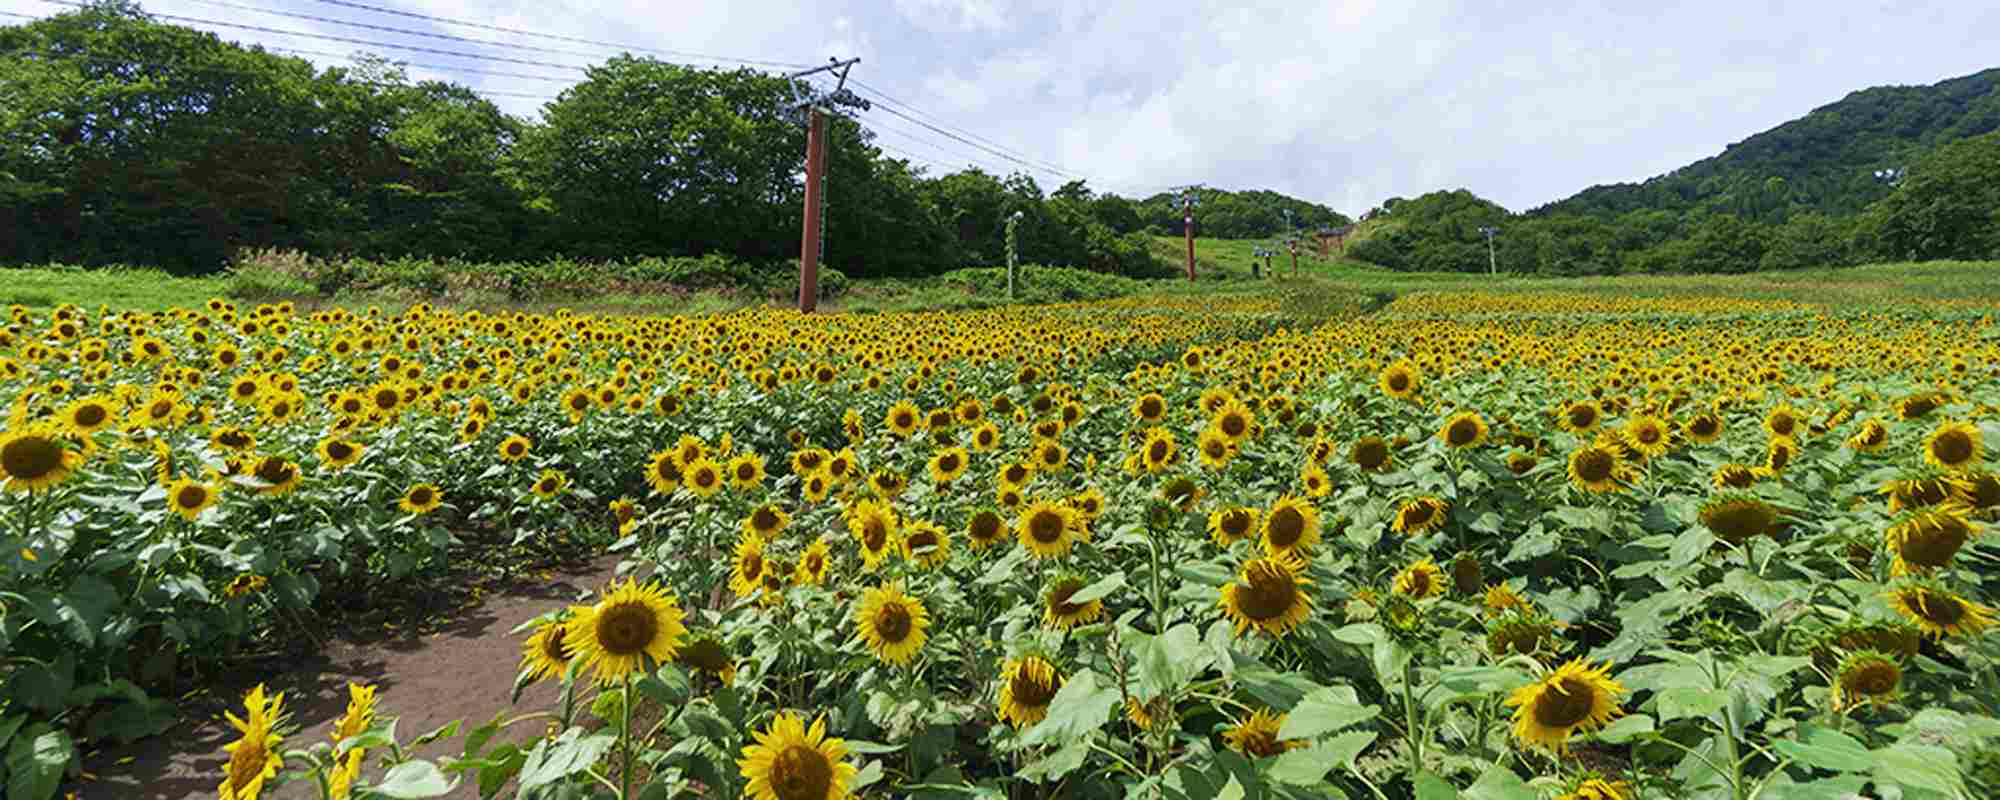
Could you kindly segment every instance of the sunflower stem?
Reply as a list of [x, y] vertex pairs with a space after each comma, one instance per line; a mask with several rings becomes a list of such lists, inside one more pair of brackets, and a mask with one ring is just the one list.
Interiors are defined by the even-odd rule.
[[1413, 689], [1416, 676], [1415, 657], [1405, 659], [1402, 691], [1405, 707], [1406, 726], [1410, 745], [1411, 778], [1414, 782], [1416, 774], [1422, 771], [1422, 754], [1425, 732], [1420, 728], [1418, 712]]
[[631, 790], [633, 767], [633, 757], [631, 737], [633, 715], [632, 672], [628, 670], [624, 675], [621, 702], [621, 735], [622, 765], [621, 776], [622, 788], [619, 795], [620, 800], [628, 800], [631, 796]]

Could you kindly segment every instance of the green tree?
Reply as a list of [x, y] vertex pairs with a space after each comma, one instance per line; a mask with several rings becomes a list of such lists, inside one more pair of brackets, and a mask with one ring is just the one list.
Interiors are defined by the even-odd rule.
[[1870, 249], [1881, 257], [1892, 259], [1980, 259], [2000, 257], [2000, 131], [1947, 144], [1912, 164], [1897, 190], [1870, 208], [1861, 224]]

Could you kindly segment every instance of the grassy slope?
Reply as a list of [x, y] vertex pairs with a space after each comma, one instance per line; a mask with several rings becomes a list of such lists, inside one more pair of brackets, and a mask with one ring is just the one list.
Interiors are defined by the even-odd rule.
[[[1943, 262], [1880, 264], [1849, 268], [1740, 275], [1685, 275], [1543, 278], [1453, 273], [1399, 273], [1344, 258], [1321, 259], [1302, 248], [1298, 266], [1303, 276], [1319, 290], [1381, 296], [1423, 291], [1573, 292], [1651, 296], [1678, 295], [1720, 295], [1753, 299], [1780, 299], [1828, 305], [1861, 305], [1955, 301], [2000, 306], [2000, 262]], [[211, 297], [225, 296], [227, 281], [222, 278], [178, 278], [157, 271], [12, 268], [0, 271], [0, 303], [44, 307], [65, 302], [146, 310], [198, 306]], [[1261, 241], [1197, 239], [1197, 284], [1177, 280], [1135, 281], [1105, 276], [1083, 296], [1066, 297], [1023, 282], [1022, 302], [1050, 302], [1143, 292], [1169, 294], [1244, 293], [1265, 284], [1250, 278], [1251, 252]], [[1001, 272], [973, 270], [918, 282], [862, 281], [848, 294], [823, 305], [829, 311], [896, 311], [984, 306], [1004, 303]], [[561, 305], [585, 311], [629, 313], [673, 313], [729, 310], [755, 301], [703, 293], [679, 297], [608, 296], [585, 302], [529, 304], [531, 310], [548, 310]], [[364, 295], [337, 298], [338, 305], [399, 307], [415, 301], [411, 297]], [[1176, 237], [1155, 237], [1155, 249], [1178, 265], [1184, 242]], [[1271, 261], [1288, 278], [1289, 258], [1279, 255]]]

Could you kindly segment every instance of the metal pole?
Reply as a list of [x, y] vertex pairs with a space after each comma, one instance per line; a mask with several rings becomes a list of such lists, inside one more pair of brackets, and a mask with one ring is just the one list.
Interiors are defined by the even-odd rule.
[[1184, 195], [1184, 232], [1186, 244], [1186, 273], [1189, 281], [1194, 282], [1196, 278], [1193, 208], [1193, 196], [1191, 191]]
[[1010, 216], [1006, 226], [1007, 286], [1007, 296], [1010, 300], [1015, 298], [1016, 269], [1017, 265], [1017, 241], [1016, 228], [1017, 224], [1022, 217], [1022, 212], [1016, 211]]
[[807, 170], [804, 215], [800, 261], [800, 278], [798, 306], [801, 313], [811, 313], [816, 309], [817, 291], [817, 272], [821, 243], [821, 210], [825, 157], [823, 145], [826, 132], [826, 120], [819, 107], [813, 107], [810, 112], [807, 148]]

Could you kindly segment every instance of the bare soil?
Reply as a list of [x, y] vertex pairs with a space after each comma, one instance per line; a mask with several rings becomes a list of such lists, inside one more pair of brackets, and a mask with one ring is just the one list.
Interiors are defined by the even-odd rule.
[[[524, 637], [508, 633], [518, 624], [575, 600], [584, 592], [600, 588], [614, 577], [617, 557], [602, 557], [590, 562], [511, 578], [486, 580], [462, 593], [448, 609], [424, 619], [383, 620], [380, 626], [351, 630], [334, 637], [317, 653], [244, 670], [180, 701], [181, 722], [164, 734], [124, 747], [108, 747], [85, 755], [85, 781], [70, 788], [78, 799], [188, 800], [217, 797], [227, 758], [223, 748], [237, 733], [222, 717], [224, 709], [240, 712], [241, 694], [261, 681], [269, 691], [282, 691], [296, 731], [285, 739], [285, 748], [301, 748], [328, 741], [334, 722], [345, 712], [349, 682], [376, 685], [378, 715], [396, 715], [398, 739], [406, 743], [453, 720], [464, 720], [460, 733], [418, 749], [417, 756], [434, 760], [463, 753], [463, 734], [505, 711], [508, 717], [552, 709], [560, 696], [557, 681], [545, 681], [524, 691], [518, 704], [510, 703]], [[303, 781], [266, 792], [265, 796], [286, 800], [318, 797], [317, 788]], [[509, 727], [495, 742], [529, 740], [546, 730], [537, 720]], [[467, 779], [447, 798], [478, 798], [476, 782]], [[380, 768], [371, 765], [363, 776], [380, 777]]]

